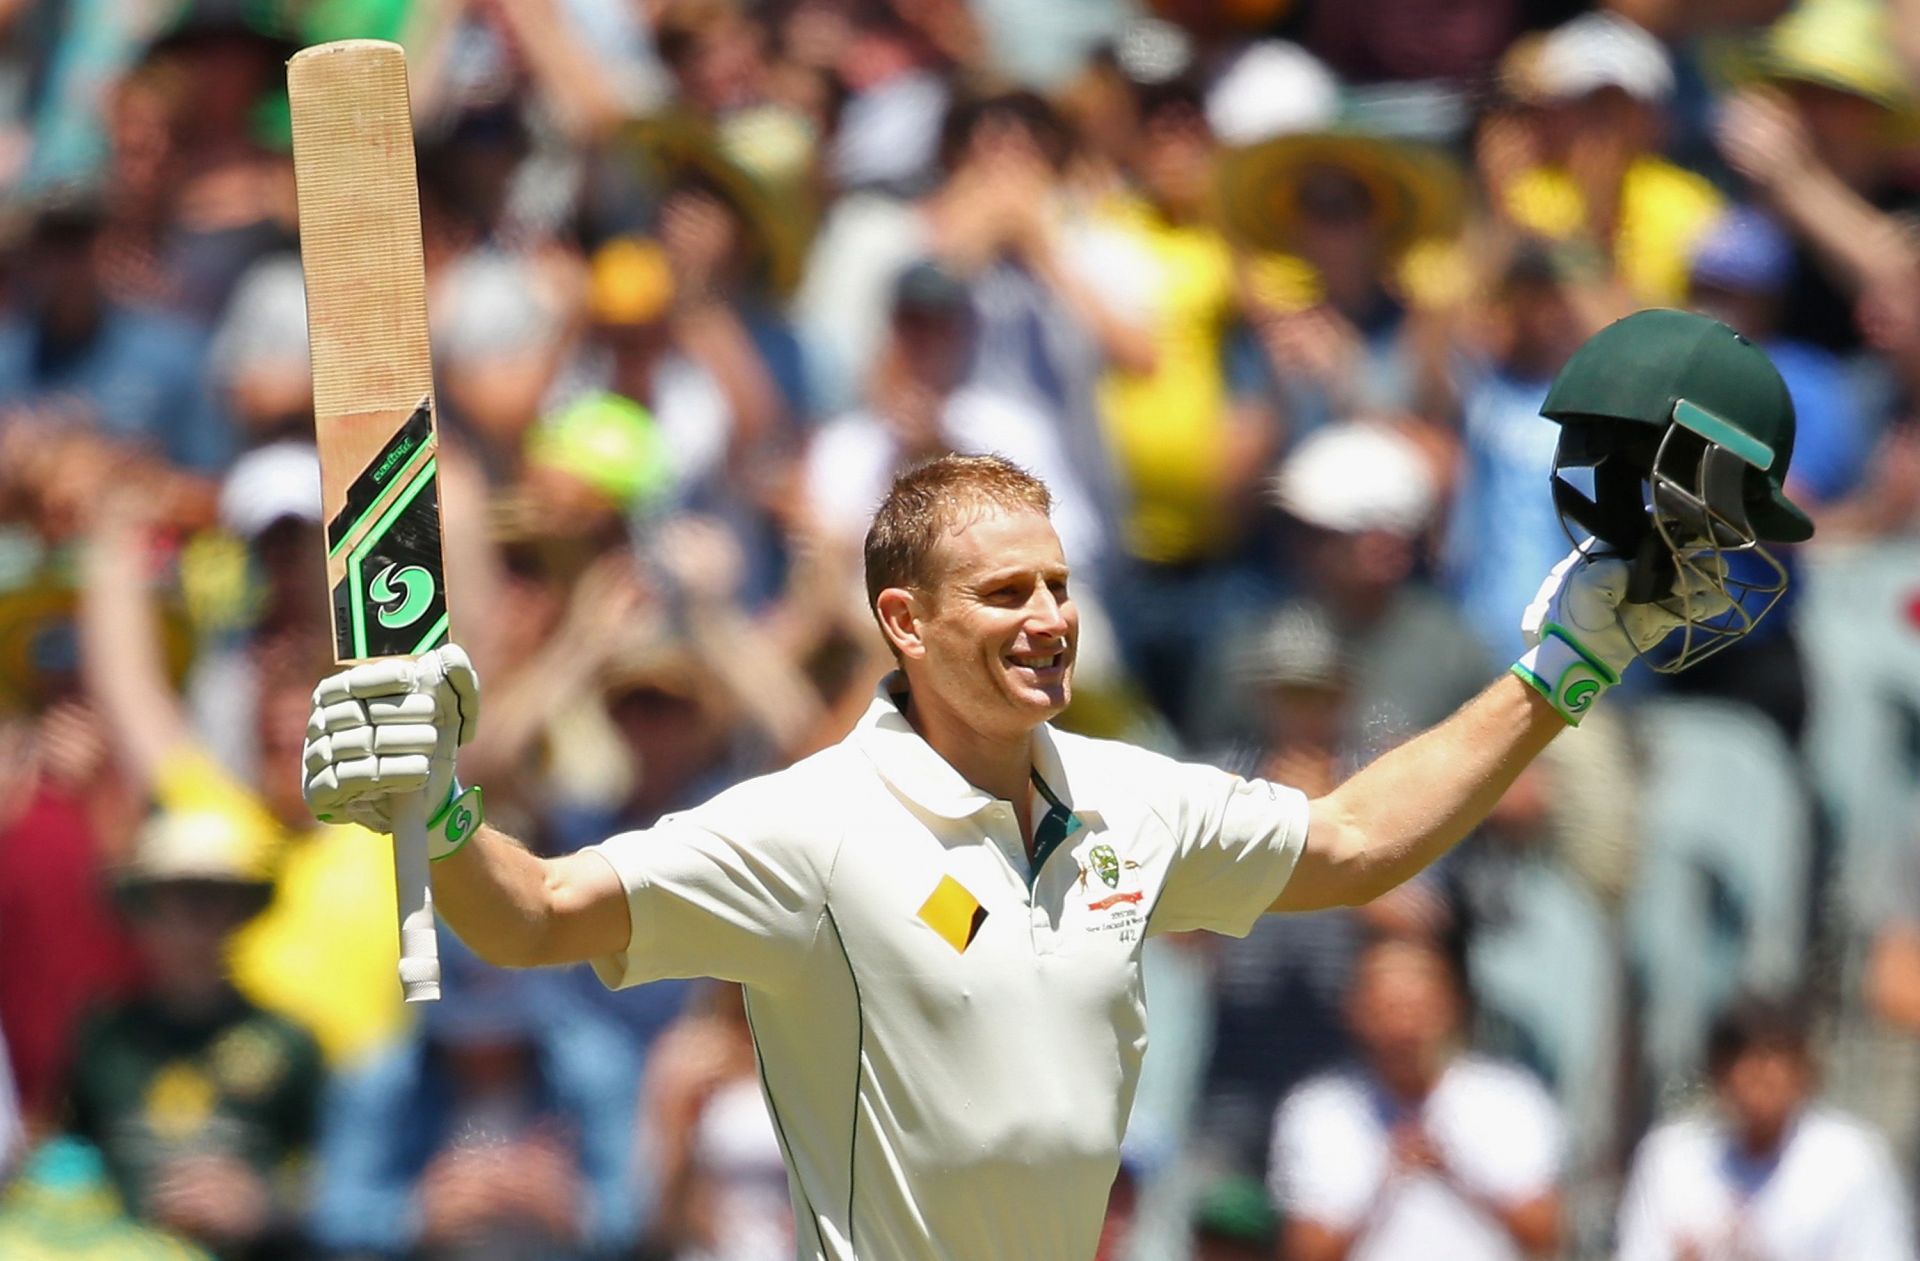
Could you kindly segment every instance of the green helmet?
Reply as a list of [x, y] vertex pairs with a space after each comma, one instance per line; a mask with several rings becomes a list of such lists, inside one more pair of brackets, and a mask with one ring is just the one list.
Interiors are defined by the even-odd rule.
[[1729, 608], [1709, 619], [1688, 618], [1668, 650], [1649, 656], [1654, 668], [1670, 672], [1686, 667], [1747, 633], [1784, 593], [1788, 574], [1763, 543], [1800, 541], [1812, 536], [1812, 522], [1783, 492], [1795, 436], [1794, 406], [1781, 376], [1763, 351], [1717, 320], [1679, 310], [1649, 309], [1627, 316], [1596, 333], [1574, 353], [1551, 385], [1541, 413], [1563, 426], [1552, 479], [1555, 504], [1571, 538], [1586, 532], [1630, 562], [1628, 601], [1661, 603], [1683, 616], [1675, 581], [1684, 570], [1692, 587], [1705, 580], [1726, 595]]

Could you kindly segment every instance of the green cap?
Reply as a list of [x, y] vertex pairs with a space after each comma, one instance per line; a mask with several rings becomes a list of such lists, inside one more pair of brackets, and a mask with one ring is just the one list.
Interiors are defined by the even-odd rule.
[[570, 473], [598, 491], [622, 511], [641, 509], [659, 501], [673, 485], [672, 455], [651, 413], [640, 403], [609, 391], [587, 396], [542, 421], [527, 436], [527, 457], [531, 463]]
[[1731, 451], [1752, 466], [1745, 507], [1759, 538], [1793, 543], [1810, 537], [1814, 527], [1804, 512], [1787, 499], [1782, 488], [1794, 446], [1795, 414], [1792, 400], [1776, 368], [1762, 350], [1717, 320], [1681, 310], [1647, 309], [1628, 316], [1595, 333], [1572, 356], [1552, 384], [1540, 413], [1557, 422], [1596, 418], [1636, 422], [1662, 429], [1674, 422]]
[[1232, 1174], [1222, 1176], [1203, 1188], [1196, 1201], [1193, 1212], [1193, 1227], [1197, 1234], [1209, 1237], [1263, 1245], [1272, 1243], [1278, 1228], [1278, 1217], [1261, 1182], [1249, 1176]]

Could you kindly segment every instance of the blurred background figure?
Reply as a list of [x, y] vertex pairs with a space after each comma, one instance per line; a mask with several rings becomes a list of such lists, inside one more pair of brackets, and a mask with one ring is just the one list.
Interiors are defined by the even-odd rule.
[[443, 994], [412, 1035], [338, 1079], [324, 1104], [311, 1220], [314, 1239], [332, 1254], [356, 1257], [568, 1261], [617, 1257], [632, 1246], [654, 1200], [635, 1172], [632, 1133], [634, 1066], [618, 1037], [588, 1014], [570, 1007], [545, 974], [513, 972], [485, 965], [448, 935], [442, 944]]
[[215, 811], [173, 810], [157, 814], [144, 826], [117, 888], [143, 967], [143, 982], [126, 1001], [95, 1012], [78, 1030], [66, 1103], [67, 1129], [99, 1148], [125, 1205], [137, 1218], [196, 1242], [221, 1258], [266, 1258], [301, 1254], [308, 1164], [323, 1081], [320, 1048], [308, 1031], [247, 1001], [228, 979], [227, 954], [234, 933], [262, 910], [273, 892], [268, 867], [273, 837], [248, 826], [248, 820]]
[[137, 1223], [126, 1215], [98, 1150], [80, 1139], [62, 1136], [42, 1143], [0, 1196], [0, 1246], [6, 1256], [24, 1261], [211, 1261], [209, 1253], [185, 1239]]
[[[1251, 1178], [1266, 1175], [1273, 1113], [1297, 1084], [1346, 1060], [1354, 1050], [1344, 1012], [1355, 962], [1369, 934], [1435, 929], [1442, 909], [1430, 881], [1422, 879], [1355, 910], [1264, 918], [1243, 940], [1221, 939], [1208, 948], [1214, 993], [1213, 1028], [1195, 1137], [1210, 1161]], [[1276, 609], [1245, 653], [1233, 685], [1252, 699], [1254, 741], [1217, 760], [1243, 772], [1301, 786], [1310, 793], [1329, 788], [1361, 765], [1351, 661], [1331, 618], [1312, 601], [1296, 600]]]
[[762, 1092], [742, 994], [738, 986], [707, 982], [685, 1012], [660, 1038], [648, 1063], [640, 1122], [648, 1157], [658, 1171], [660, 1211], [652, 1235], [674, 1261], [778, 1261], [794, 1252], [794, 1223], [780, 1141]]
[[1360, 1066], [1295, 1089], [1275, 1117], [1270, 1188], [1284, 1220], [1280, 1255], [1290, 1261], [1428, 1257], [1487, 1258], [1551, 1257], [1561, 1244], [1561, 1120], [1551, 1102], [1532, 1077], [1513, 1067], [1460, 1055], [1461, 997], [1452, 968], [1440, 951], [1414, 941], [1388, 940], [1372, 944], [1356, 963], [1348, 1013]]
[[1583, 301], [1582, 284], [1565, 252], [1538, 238], [1518, 238], [1503, 258], [1473, 335], [1457, 348], [1454, 373], [1458, 391], [1459, 462], [1439, 558], [1441, 575], [1489, 660], [1504, 660], [1524, 650], [1523, 636], [1509, 610], [1533, 598], [1520, 575], [1563, 555], [1568, 542], [1548, 487], [1560, 428], [1539, 414], [1550, 382], [1578, 345], [1599, 326]]
[[1818, 1087], [1806, 1012], [1789, 1002], [1749, 997], [1736, 1002], [1717, 1021], [1709, 1040], [1709, 1072], [1716, 1108], [1712, 1116], [1672, 1120], [1653, 1130], [1639, 1146], [1622, 1200], [1618, 1255], [1625, 1261], [1711, 1261], [1721, 1257], [1809, 1255], [1823, 1250], [1851, 1257], [1901, 1259], [1915, 1255], [1909, 1204], [1884, 1142], [1857, 1119], [1816, 1102]]
[[26, 238], [14, 247], [21, 264], [15, 303], [0, 327], [0, 406], [15, 414], [33, 413], [53, 424], [90, 427], [139, 442], [181, 466], [211, 475], [230, 457], [231, 434], [206, 380], [207, 342], [204, 333], [163, 312], [123, 301], [107, 291], [101, 240], [106, 210], [96, 197], [76, 190], [51, 197], [34, 210]]
[[1269, 487], [1273, 504], [1285, 515], [1278, 567], [1283, 578], [1319, 606], [1332, 625], [1350, 669], [1353, 692], [1348, 735], [1363, 752], [1385, 748], [1436, 721], [1479, 690], [1492, 675], [1487, 656], [1472, 637], [1455, 606], [1423, 577], [1423, 551], [1438, 508], [1439, 489], [1430, 459], [1404, 425], [1391, 418], [1353, 420], [1322, 429], [1296, 447], [1280, 465]]
[[1513, 44], [1504, 67], [1505, 86], [1528, 110], [1502, 116], [1483, 137], [1479, 160], [1497, 211], [1523, 230], [1597, 251], [1618, 291], [1618, 315], [1638, 306], [1675, 304], [1684, 292], [1688, 248], [1719, 209], [1723, 198], [1705, 178], [1666, 159], [1661, 152], [1675, 81], [1671, 53], [1653, 34], [1620, 11], [1583, 14], [1538, 38]]

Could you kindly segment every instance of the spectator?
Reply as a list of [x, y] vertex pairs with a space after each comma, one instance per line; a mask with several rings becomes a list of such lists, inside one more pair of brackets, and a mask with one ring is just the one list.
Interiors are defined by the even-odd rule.
[[41, 1144], [0, 1194], [0, 1253], [13, 1261], [210, 1261], [209, 1254], [186, 1240], [141, 1225], [126, 1216], [97, 1148], [65, 1135]]
[[[38, 1132], [54, 1121], [79, 1020], [88, 1007], [123, 996], [136, 981], [138, 964], [124, 925], [109, 901], [103, 872], [120, 854], [124, 828], [139, 809], [114, 771], [99, 712], [74, 695], [70, 676], [29, 720], [0, 724], [0, 1026], [5, 1028], [13, 1080], [27, 1126]], [[70, 615], [37, 626], [15, 612], [13, 620], [43, 646], [65, 642], [68, 656], [73, 651]]]
[[[1742, 207], [1717, 219], [1695, 246], [1690, 269], [1689, 305], [1723, 322], [1765, 350], [1781, 374], [1793, 403], [1796, 422], [1792, 487], [1798, 501], [1816, 513], [1825, 506], [1843, 502], [1862, 484], [1875, 437], [1857, 381], [1831, 351], [1782, 334], [1783, 301], [1793, 266], [1793, 244], [1765, 213]], [[1719, 696], [1754, 705], [1797, 742], [1805, 726], [1808, 708], [1806, 667], [1792, 626], [1801, 569], [1797, 549], [1783, 549], [1779, 558], [1790, 579], [1783, 597], [1746, 641], [1748, 661], [1736, 670], [1715, 659], [1668, 681], [1673, 691]], [[1779, 575], [1753, 558], [1736, 554], [1728, 558], [1731, 575], [1763, 587], [1779, 580]]]
[[1715, 137], [1728, 162], [1792, 233], [1797, 250], [1782, 309], [1783, 333], [1842, 354], [1857, 353], [1871, 328], [1873, 305], [1886, 303], [1888, 287], [1913, 289], [1914, 250], [1895, 214], [1910, 213], [1916, 206], [1913, 190], [1898, 176], [1898, 149], [1890, 140], [1894, 120], [1913, 104], [1913, 91], [1896, 60], [1887, 7], [1844, 0], [1819, 0], [1797, 6], [1768, 29], [1757, 54], [1758, 80], [1725, 97], [1718, 112]]
[[1236, 244], [1253, 253], [1240, 260], [1240, 278], [1261, 350], [1274, 377], [1293, 441], [1341, 416], [1363, 412], [1408, 411], [1437, 415], [1447, 401], [1436, 355], [1460, 286], [1455, 245], [1468, 197], [1456, 165], [1435, 146], [1419, 142], [1386, 115], [1370, 130], [1343, 112], [1343, 91], [1328, 69], [1302, 50], [1275, 41], [1249, 50], [1215, 86], [1209, 98], [1209, 114], [1233, 146], [1222, 161], [1222, 213]]
[[526, 441], [568, 346], [567, 310], [557, 277], [527, 258], [485, 248], [457, 258], [437, 277], [430, 298], [442, 413], [455, 442], [468, 451], [495, 487], [512, 483], [523, 467]]
[[1444, 956], [1430, 946], [1391, 940], [1370, 946], [1357, 966], [1348, 1015], [1362, 1056], [1359, 1069], [1306, 1083], [1290, 1096], [1275, 1119], [1270, 1187], [1285, 1221], [1280, 1255], [1288, 1261], [1369, 1261], [1549, 1257], [1560, 1242], [1559, 1119], [1544, 1090], [1515, 1068], [1458, 1054], [1462, 999]]
[[752, 1039], [740, 987], [710, 982], [692, 1007], [662, 1036], [648, 1065], [641, 1124], [660, 1175], [662, 1209], [656, 1233], [675, 1261], [782, 1261], [794, 1253], [794, 1225], [779, 1137], [761, 1091]]
[[250, 448], [279, 440], [311, 440], [313, 423], [304, 284], [298, 257], [288, 252], [263, 258], [241, 277], [217, 327], [210, 347], [209, 378], [221, 391], [239, 445]]
[[1665, 110], [1675, 88], [1669, 51], [1650, 32], [1615, 12], [1598, 12], [1577, 17], [1535, 41], [1520, 41], [1508, 54], [1507, 87], [1536, 111], [1504, 116], [1500, 139], [1482, 136], [1482, 171], [1498, 212], [1524, 230], [1554, 240], [1580, 242], [1606, 258], [1623, 296], [1622, 307], [1672, 305], [1684, 292], [1689, 246], [1721, 208], [1720, 197], [1705, 179], [1659, 156]]
[[1213, 221], [1211, 200], [1217, 146], [1197, 87], [1177, 82], [1139, 92], [1133, 190], [1102, 205], [1074, 247], [1075, 263], [1113, 322], [1098, 395], [1103, 433], [1112, 454], [1126, 564], [1115, 571], [1115, 626], [1130, 670], [1161, 713], [1177, 726], [1187, 722], [1196, 662], [1209, 652], [1211, 629], [1229, 622], [1247, 601], [1250, 578], [1233, 563], [1257, 499], [1256, 486], [1278, 444], [1279, 431], [1272, 407], [1258, 392], [1229, 375], [1229, 339], [1239, 312], [1228, 240]]
[[[80, 620], [81, 661], [87, 696], [106, 718], [111, 748], [124, 774], [164, 810], [219, 814], [251, 831], [275, 837], [276, 890], [271, 906], [233, 938], [232, 963], [237, 986], [252, 1001], [297, 1019], [318, 1037], [331, 1063], [339, 1065], [398, 1033], [405, 1015], [394, 980], [399, 962], [392, 902], [367, 892], [392, 889], [391, 857], [356, 828], [315, 825], [299, 792], [299, 759], [313, 670], [324, 667], [324, 636], [282, 641], [272, 651], [257, 643], [257, 684], [246, 735], [257, 758], [258, 777], [242, 779], [218, 761], [207, 740], [195, 731], [165, 669], [144, 559], [151, 528], [132, 487], [120, 487], [96, 507], [87, 539]], [[288, 515], [307, 520], [305, 544], [286, 553], [311, 565], [320, 555], [317, 497], [300, 502], [298, 488], [279, 483], [269, 503], [294, 506], [262, 512], [258, 503], [235, 503], [229, 510], [266, 527]]]
[[278, 12], [240, 0], [187, 0], [142, 55], [142, 69], [172, 83], [173, 184], [157, 258], [167, 285], [166, 308], [204, 329], [214, 324], [240, 278], [258, 258], [289, 247], [296, 231], [284, 65], [296, 48]]
[[[1243, 938], [1210, 942], [1214, 987], [1213, 1029], [1194, 1137], [1208, 1161], [1256, 1178], [1266, 1173], [1272, 1116], [1283, 1098], [1304, 1079], [1337, 1066], [1353, 1049], [1341, 1013], [1365, 934], [1424, 928], [1439, 909], [1425, 879], [1389, 894], [1364, 907], [1302, 916], [1266, 916]], [[1363, 763], [1358, 746], [1351, 661], [1330, 618], [1308, 601], [1285, 604], [1267, 620], [1234, 681], [1234, 691], [1254, 696], [1255, 748], [1220, 761], [1228, 769], [1300, 787], [1310, 793], [1332, 787]]]
[[543, 976], [492, 969], [444, 934], [441, 953], [444, 991], [414, 1035], [338, 1080], [324, 1107], [314, 1203], [313, 1235], [324, 1247], [358, 1256], [468, 1261], [582, 1261], [624, 1255], [652, 1201], [635, 1176], [630, 1126], [636, 1089], [635, 1066], [616, 1035], [557, 997]]
[[1734, 1003], [1717, 1021], [1709, 1040], [1708, 1070], [1717, 1106], [1714, 1115], [1673, 1119], [1650, 1132], [1635, 1156], [1620, 1209], [1618, 1254], [1621, 1261], [1715, 1261], [1719, 1258], [1841, 1256], [1867, 1261], [1904, 1261], [1914, 1255], [1908, 1204], [1883, 1139], [1861, 1122], [1814, 1101], [1817, 1083], [1807, 1012], [1794, 1004], [1751, 997]]
[[1561, 427], [1539, 414], [1551, 381], [1573, 351], [1595, 328], [1587, 322], [1576, 279], [1568, 274], [1564, 255], [1544, 243], [1521, 243], [1505, 263], [1480, 319], [1478, 343], [1463, 348], [1455, 371], [1459, 383], [1460, 467], [1441, 555], [1444, 580], [1490, 661], [1517, 656], [1525, 646], [1510, 611], [1532, 599], [1523, 575], [1554, 563], [1569, 544], [1548, 488]]
[[1351, 664], [1354, 691], [1348, 737], [1364, 755], [1392, 745], [1467, 699], [1492, 676], [1486, 656], [1449, 602], [1417, 576], [1422, 545], [1437, 508], [1438, 487], [1427, 456], [1402, 427], [1388, 421], [1350, 421], [1318, 431], [1292, 452], [1271, 483], [1272, 499], [1286, 516], [1287, 576], [1329, 616]]
[[1058, 440], [1074, 454], [1097, 496], [1106, 494], [1105, 465], [1094, 407], [1094, 377], [1102, 355], [1141, 363], [1138, 333], [1114, 316], [1074, 262], [1068, 209], [1062, 202], [1059, 173], [1067, 155], [1068, 137], [1052, 107], [1028, 92], [961, 100], [949, 108], [938, 136], [939, 185], [914, 203], [872, 192], [853, 192], [830, 211], [814, 244], [794, 305], [795, 324], [806, 332], [823, 408], [833, 412], [854, 405], [875, 369], [887, 333], [888, 291], [901, 270], [914, 261], [930, 260], [966, 283], [977, 325], [976, 343], [966, 365], [969, 381], [1019, 396], [1058, 429]]
[[216, 472], [226, 458], [232, 441], [206, 382], [207, 347], [204, 335], [176, 318], [118, 301], [105, 290], [100, 243], [105, 209], [92, 197], [78, 193], [51, 198], [36, 211], [28, 237], [21, 245], [21, 302], [0, 324], [0, 409], [40, 413], [64, 425], [87, 425], [114, 436], [138, 441], [179, 465], [206, 473]]
[[212, 810], [180, 809], [160, 812], [144, 827], [118, 883], [147, 979], [126, 1001], [95, 1013], [78, 1034], [67, 1101], [72, 1132], [99, 1147], [124, 1200], [138, 1217], [201, 1243], [222, 1258], [278, 1258], [299, 1250], [303, 1194], [297, 1169], [313, 1140], [322, 1076], [320, 1049], [304, 1028], [256, 1007], [233, 988], [224, 960], [233, 933], [264, 908], [272, 892], [267, 863], [273, 838], [244, 817]]
[[945, 451], [1003, 454], [1042, 476], [1059, 500], [1055, 513], [1066, 551], [1076, 570], [1096, 577], [1106, 550], [1100, 518], [1052, 426], [1024, 397], [968, 381], [967, 370], [979, 332], [968, 290], [955, 276], [924, 261], [905, 268], [893, 284], [889, 334], [874, 373], [869, 407], [834, 420], [820, 430], [809, 453], [806, 476], [811, 510], [845, 546], [857, 549], [872, 513], [896, 472]]

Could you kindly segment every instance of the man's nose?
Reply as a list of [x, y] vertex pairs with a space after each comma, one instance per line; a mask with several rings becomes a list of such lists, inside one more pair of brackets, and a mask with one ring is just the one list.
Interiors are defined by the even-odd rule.
[[1029, 606], [1029, 633], [1036, 635], [1044, 635], [1050, 638], [1064, 638], [1069, 628], [1062, 601], [1058, 599], [1050, 589], [1042, 586]]

